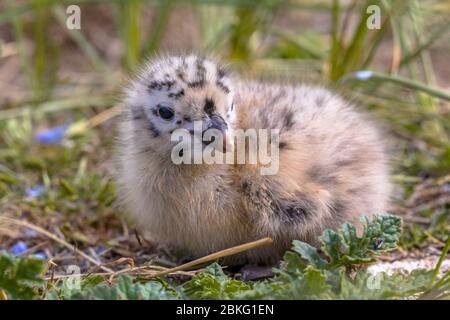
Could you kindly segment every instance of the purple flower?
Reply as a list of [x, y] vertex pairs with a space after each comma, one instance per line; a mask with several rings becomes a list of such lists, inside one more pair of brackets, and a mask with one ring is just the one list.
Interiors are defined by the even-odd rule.
[[444, 192], [450, 192], [450, 183], [447, 183], [442, 187]]
[[35, 138], [38, 143], [45, 144], [54, 144], [59, 142], [63, 139], [64, 135], [68, 128], [68, 126], [64, 125], [65, 126], [61, 126], [50, 128], [46, 130], [40, 132], [35, 135]]
[[373, 72], [369, 70], [363, 70], [355, 72], [353, 76], [357, 79], [363, 81], [369, 80], [373, 75]]
[[26, 189], [25, 192], [26, 198], [29, 199], [35, 198], [39, 196], [43, 193], [45, 192], [46, 188], [44, 185], [39, 185]]
[[101, 245], [96, 247], [95, 246], [95, 251], [97, 255], [102, 255], [107, 249], [107, 248]]
[[35, 229], [26, 228], [24, 232], [25, 236], [30, 237], [36, 237], [38, 235], [37, 231], [33, 230]]
[[15, 256], [17, 256], [21, 254], [27, 250], [28, 250], [28, 245], [25, 243], [21, 241], [20, 241], [10, 248], [11, 255], [12, 254]]

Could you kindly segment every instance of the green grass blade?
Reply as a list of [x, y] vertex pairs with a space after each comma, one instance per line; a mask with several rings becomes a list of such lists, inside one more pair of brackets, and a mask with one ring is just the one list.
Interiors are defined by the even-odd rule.
[[331, 43], [331, 49], [329, 61], [330, 79], [338, 79], [342, 72], [340, 63], [338, 63], [339, 54], [341, 50], [341, 42], [339, 38], [340, 16], [341, 15], [340, 11], [341, 11], [340, 7], [339, 0], [334, 0], [331, 13], [332, 15], [332, 20]]
[[166, 29], [167, 24], [169, 21], [170, 15], [173, 9], [174, 5], [174, 0], [168, 0], [164, 1], [160, 1], [158, 8], [155, 13], [155, 20], [152, 24], [152, 30], [150, 34], [149, 40], [143, 52], [143, 56], [147, 56], [150, 55], [159, 48], [162, 38]]
[[122, 39], [124, 51], [124, 58], [125, 66], [129, 69], [133, 69], [138, 64], [140, 57], [140, 28], [139, 23], [140, 19], [140, 6], [141, 4], [139, 0], [131, 0], [127, 1], [123, 0], [118, 3], [117, 14], [119, 33]]
[[420, 56], [422, 52], [423, 52], [430, 48], [434, 43], [448, 32], [450, 31], [450, 21], [449, 21], [443, 25], [429, 37], [428, 37], [426, 41], [424, 42], [411, 52], [405, 55], [402, 59], [400, 63], [400, 65], [404, 65], [409, 63], [413, 60]]
[[[32, 65], [28, 54], [26, 48], [24, 39], [23, 22], [19, 19], [15, 19], [12, 21], [13, 27], [13, 35], [15, 39], [17, 44], [18, 52], [22, 70], [25, 74], [27, 79], [27, 85], [29, 90], [32, 90], [33, 84], [33, 80]], [[7, 4], [11, 4], [15, 1], [9, 0]]]
[[[351, 79], [361, 80], [365, 80], [386, 81], [398, 84], [427, 94], [450, 102], [450, 93], [441, 90], [414, 80], [399, 76], [386, 74], [381, 73], [372, 71], [361, 71], [356, 73], [342, 77], [339, 81], [339, 83], [344, 83]], [[362, 77], [362, 72], [367, 72], [367, 77], [366, 74]]]
[[[107, 64], [103, 62], [96, 50], [90, 43], [83, 34], [80, 30], [69, 30], [68, 34], [77, 44], [83, 52], [87, 57], [92, 65], [99, 73], [104, 74], [107, 72], [108, 68]], [[62, 6], [56, 6], [52, 8], [52, 10], [54, 15], [62, 27], [66, 30], [66, 21], [67, 17], [65, 12]]]
[[443, 262], [445, 259], [447, 255], [450, 248], [450, 236], [449, 236], [443, 249], [441, 255], [435, 268], [433, 272], [432, 279], [431, 283], [434, 284], [438, 275]]
[[23, 116], [29, 114], [37, 115], [41, 115], [46, 113], [57, 112], [71, 109], [88, 107], [92, 106], [96, 106], [101, 107], [109, 106], [115, 102], [114, 98], [110, 96], [95, 96], [87, 97], [83, 96], [83, 97], [70, 98], [64, 99], [45, 102], [35, 105], [27, 105], [5, 110], [0, 110], [0, 121]]

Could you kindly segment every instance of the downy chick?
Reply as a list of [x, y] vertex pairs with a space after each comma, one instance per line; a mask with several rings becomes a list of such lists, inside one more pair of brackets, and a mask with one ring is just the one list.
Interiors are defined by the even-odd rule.
[[[241, 81], [230, 76], [225, 68], [212, 60], [192, 55], [161, 57], [148, 62], [125, 90], [123, 118], [120, 129], [118, 182], [123, 201], [137, 222], [140, 230], [155, 241], [175, 247], [194, 257], [265, 237], [273, 238], [274, 244], [224, 259], [226, 264], [272, 264], [279, 260], [295, 238], [317, 245], [317, 238], [325, 228], [337, 229], [345, 222], [358, 223], [360, 217], [384, 212], [387, 205], [390, 189], [386, 159], [381, 136], [366, 115], [355, 110], [350, 104], [323, 88], [303, 85], [295, 86]], [[231, 138], [238, 129], [279, 129], [279, 169], [275, 175], [261, 175], [261, 164], [174, 164], [171, 157], [175, 142], [170, 139], [175, 129], [185, 129], [192, 133], [194, 121], [201, 121], [202, 129], [215, 128], [224, 134], [226, 148], [233, 149], [235, 141]]]

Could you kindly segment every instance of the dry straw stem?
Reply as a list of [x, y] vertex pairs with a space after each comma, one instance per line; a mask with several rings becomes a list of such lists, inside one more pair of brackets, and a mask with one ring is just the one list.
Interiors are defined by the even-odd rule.
[[[137, 276], [149, 277], [153, 277], [151, 274], [155, 272], [155, 268], [157, 273], [162, 270], [166, 270], [168, 268], [152, 265], [150, 266], [145, 266], [129, 268], [124, 269], [113, 273], [107, 272], [88, 273], [80, 274], [81, 277], [94, 276], [99, 276], [108, 277], [108, 282], [111, 284], [115, 277], [122, 274], [131, 274]], [[198, 269], [194, 271], [181, 271], [170, 273], [174, 275], [178, 274], [179, 275], [192, 276], [198, 273], [206, 271], [204, 269]], [[73, 277], [73, 275], [69, 274], [60, 274], [51, 276], [45, 278], [46, 281], [52, 280], [56, 280]]]
[[233, 247], [223, 250], [217, 252], [203, 257], [182, 265], [159, 272], [156, 273], [150, 276], [153, 277], [157, 277], [165, 275], [171, 273], [188, 269], [200, 264], [216, 260], [224, 257], [233, 255], [259, 247], [265, 245], [271, 244], [274, 241], [270, 238], [264, 238], [259, 240]]
[[[64, 246], [89, 261], [108, 273], [102, 275], [110, 275], [110, 281], [116, 276], [120, 274], [154, 268], [157, 270], [158, 266], [148, 266], [136, 267], [132, 266], [129, 268], [115, 272], [109, 268], [103, 265], [98, 261], [83, 252], [78, 250], [72, 245], [62, 239], [42, 228], [26, 221], [19, 220], [12, 218], [0, 216], [0, 222], [8, 223], [32, 229], [39, 233], [40, 233]], [[207, 262], [213, 261], [225, 257], [237, 254], [246, 251], [254, 249], [258, 247], [270, 244], [274, 241], [270, 238], [264, 238], [259, 240], [240, 245], [219, 251], [179, 266], [172, 268], [165, 268], [161, 267], [161, 271], [149, 275], [151, 278], [179, 272]]]
[[8, 298], [6, 294], [7, 293], [2, 290], [0, 290], [0, 300], [8, 300]]
[[[169, 269], [164, 267], [153, 265], [144, 266], [128, 268], [115, 272], [111, 274], [104, 273], [98, 275], [105, 275], [103, 276], [109, 275], [108, 282], [112, 283], [115, 277], [122, 274], [130, 274], [144, 276], [147, 278], [151, 278], [155, 277], [155, 273], [159, 273], [163, 271], [169, 271]], [[205, 269], [199, 269], [194, 271], [180, 271], [170, 272], [167, 274], [174, 275], [183, 275], [192, 277], [194, 275], [201, 272], [205, 271]], [[157, 270], [151, 270], [155, 268]]]
[[120, 106], [113, 107], [106, 110], [100, 113], [88, 120], [87, 128], [91, 129], [115, 117], [120, 114], [123, 110], [123, 106], [119, 105]]
[[[271, 244], [274, 241], [270, 238], [265, 238], [251, 242], [219, 251], [182, 265], [172, 268], [167, 268], [153, 265], [147, 266], [134, 267], [134, 262], [130, 263], [130, 258], [121, 258], [109, 264], [111, 265], [120, 264], [124, 262], [128, 262], [130, 267], [116, 272], [112, 272], [91, 274], [89, 275], [94, 275], [109, 276], [108, 282], [111, 284], [114, 278], [121, 274], [127, 274], [131, 273], [135, 274], [148, 276], [148, 278], [152, 278], [170, 274], [183, 274], [192, 276], [192, 272], [183, 272], [185, 270], [204, 263], [216, 260], [220, 258], [236, 254], [256, 248], [265, 245]], [[65, 278], [69, 275], [59, 275], [52, 278], [56, 279]], [[153, 274], [151, 269], [152, 269], [161, 269]], [[204, 271], [202, 270], [197, 270], [197, 272]]]
[[7, 217], [0, 216], [0, 222], [8, 223], [32, 229], [39, 233], [40, 233], [64, 246], [75, 253], [92, 263], [106, 272], [113, 273], [114, 271], [102, 265], [102, 263], [96, 260], [90, 256], [81, 251], [77, 250], [75, 247], [64, 240], [42, 228], [26, 221], [23, 221]]
[[109, 278], [109, 282], [111, 283], [115, 277], [119, 275], [124, 273], [128, 273], [153, 268], [159, 268], [163, 270], [147, 275], [151, 278], [157, 277], [169, 274], [180, 273], [185, 270], [201, 264], [219, 259], [228, 256], [233, 255], [256, 248], [265, 245], [271, 244], [274, 241], [270, 238], [264, 238], [259, 240], [233, 247], [223, 250], [217, 252], [203, 257], [182, 265], [172, 268], [167, 268], [155, 266], [151, 266], [133, 267], [125, 269], [112, 273]]

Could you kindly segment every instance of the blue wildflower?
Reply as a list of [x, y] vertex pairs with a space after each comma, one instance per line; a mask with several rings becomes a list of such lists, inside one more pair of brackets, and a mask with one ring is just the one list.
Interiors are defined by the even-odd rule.
[[68, 128], [69, 127], [65, 125], [63, 126], [53, 127], [38, 133], [34, 136], [38, 143], [45, 144], [54, 144], [59, 142], [63, 139], [64, 135]]
[[27, 250], [28, 250], [28, 245], [25, 243], [21, 241], [20, 241], [10, 248], [11, 255], [12, 254], [15, 256], [17, 256], [21, 254]]
[[369, 70], [362, 70], [354, 73], [354, 78], [355, 78], [359, 80], [364, 81], [368, 80], [373, 76], [373, 72]]
[[46, 260], [48, 258], [46, 254], [43, 252], [37, 252], [33, 254], [32, 257], [38, 259]]
[[26, 189], [25, 192], [26, 197], [29, 199], [35, 198], [39, 196], [43, 193], [45, 192], [46, 188], [44, 185], [40, 185], [36, 186]]
[[105, 253], [105, 251], [109, 250], [105, 247], [101, 245], [96, 247], [95, 246], [95, 250], [94, 248], [96, 254], [99, 255], [101, 255]]

